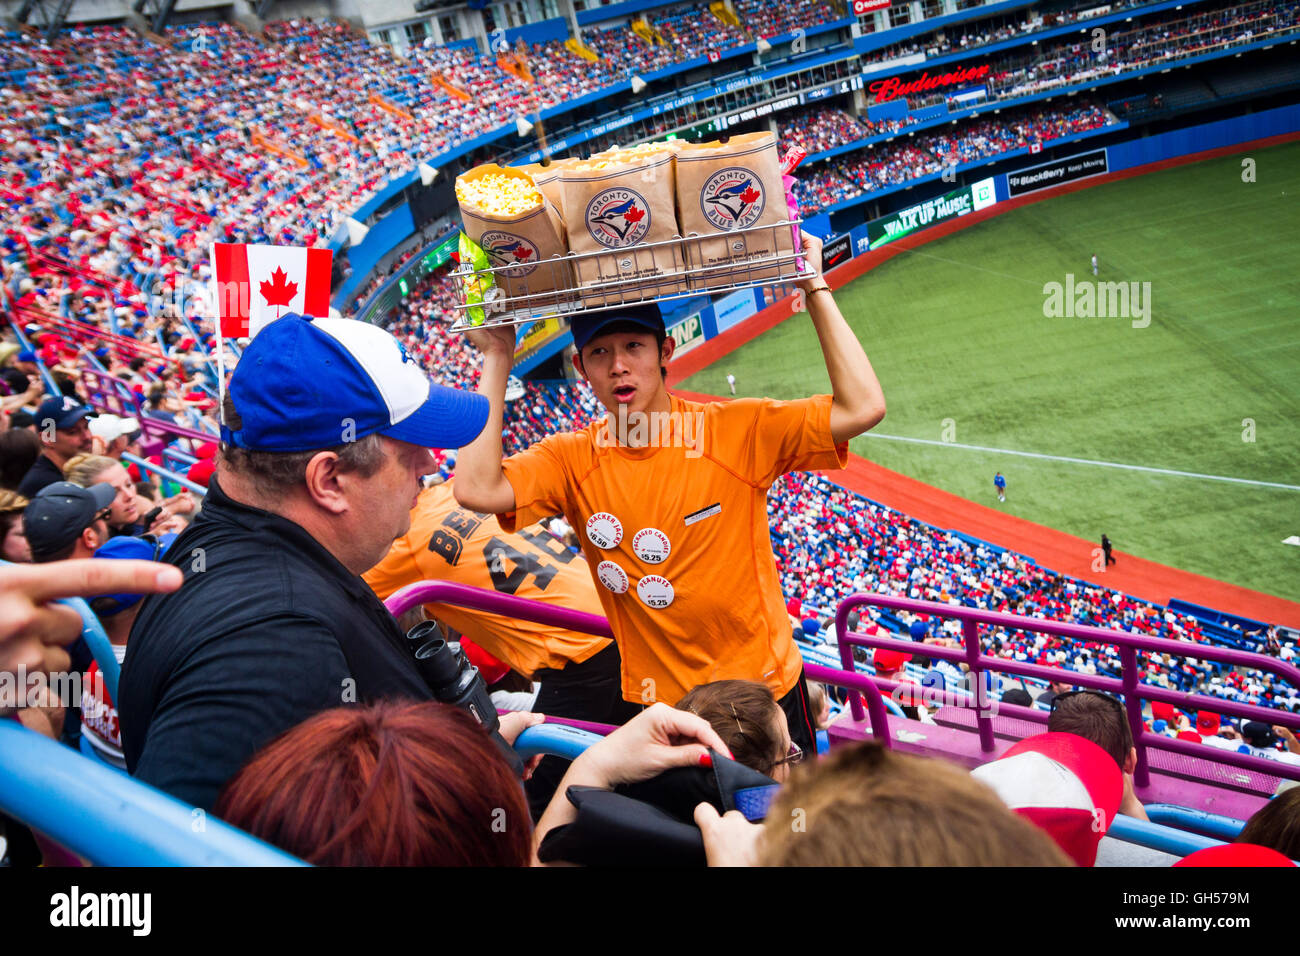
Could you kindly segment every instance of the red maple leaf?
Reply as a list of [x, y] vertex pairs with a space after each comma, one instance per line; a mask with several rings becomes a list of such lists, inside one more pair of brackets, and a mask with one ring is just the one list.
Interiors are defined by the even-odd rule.
[[740, 198], [743, 202], [748, 204], [753, 203], [759, 199], [760, 193], [751, 186], [746, 188], [746, 190], [740, 194]]
[[623, 214], [625, 221], [629, 223], [636, 223], [642, 220], [645, 214], [644, 211], [636, 207], [632, 207], [629, 211]]
[[[260, 293], [268, 306], [288, 306], [297, 293], [297, 283], [287, 282], [287, 275], [282, 268], [278, 267], [272, 274], [270, 282], [264, 281], [260, 283]], [[280, 315], [277, 307], [277, 317]]]
[[532, 250], [528, 248], [524, 248], [520, 247], [513, 252], [516, 259], [521, 261], [530, 258], [532, 254]]

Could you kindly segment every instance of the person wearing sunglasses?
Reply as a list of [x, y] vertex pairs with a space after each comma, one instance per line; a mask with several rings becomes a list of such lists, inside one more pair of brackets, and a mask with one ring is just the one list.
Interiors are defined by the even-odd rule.
[[98, 483], [85, 488], [67, 481], [59, 481], [45, 486], [31, 500], [24, 514], [24, 529], [34, 562], [39, 563], [92, 557], [98, 547], [108, 541], [110, 533], [107, 523], [117, 491], [111, 484]]
[[1133, 773], [1136, 767], [1137, 755], [1126, 713], [1120, 699], [1096, 690], [1073, 690], [1058, 694], [1052, 700], [1047, 732], [1073, 733], [1097, 744], [1115, 760], [1123, 775], [1124, 789], [1119, 812], [1145, 821], [1148, 817], [1134, 790]]

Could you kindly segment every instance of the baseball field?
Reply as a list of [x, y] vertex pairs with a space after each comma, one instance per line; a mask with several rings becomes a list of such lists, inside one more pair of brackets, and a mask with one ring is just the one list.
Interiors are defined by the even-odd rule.
[[[954, 494], [1089, 540], [1108, 534], [1117, 550], [1291, 600], [1300, 600], [1300, 536], [1300, 482], [1300, 142], [1110, 182], [1017, 209], [893, 258], [837, 292], [837, 301], [863, 344], [884, 388], [889, 409], [886, 421], [851, 446], [860, 456]], [[828, 376], [806, 316], [794, 316], [683, 382], [684, 389], [726, 396], [728, 371], [736, 376], [738, 394], [792, 398], [829, 390]], [[998, 502], [992, 482], [998, 470], [1007, 478], [1006, 502]]]

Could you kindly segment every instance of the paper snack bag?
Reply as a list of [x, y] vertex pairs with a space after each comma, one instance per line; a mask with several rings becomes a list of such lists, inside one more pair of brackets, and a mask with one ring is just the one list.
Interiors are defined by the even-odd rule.
[[572, 288], [572, 272], [566, 260], [551, 258], [567, 253], [562, 217], [528, 174], [511, 168], [486, 163], [465, 173], [456, 179], [456, 193], [465, 233], [484, 250], [492, 267], [509, 267], [492, 273], [496, 283], [510, 299], [539, 296], [543, 299], [507, 303], [506, 310], [544, 306], [556, 291]]
[[[733, 236], [725, 235], [744, 229], [769, 226], [787, 219], [788, 211], [775, 135], [770, 131], [732, 136], [728, 141], [683, 145], [677, 154], [677, 194], [682, 235], [688, 239], [683, 248], [696, 288], [733, 275], [736, 282], [751, 279], [776, 279], [794, 272], [793, 262], [779, 266], [749, 267], [748, 261], [795, 253], [790, 227], [764, 229]], [[716, 237], [689, 241], [691, 236]]]
[[561, 172], [564, 212], [571, 253], [608, 253], [572, 261], [584, 306], [613, 305], [686, 292], [680, 242], [648, 249], [645, 244], [673, 240], [679, 236], [675, 205], [673, 150], [660, 149], [637, 152], [619, 151], [570, 166]]
[[553, 204], [561, 219], [563, 219], [563, 192], [560, 177], [561, 171], [579, 161], [575, 159], [552, 160], [547, 164], [533, 163], [516, 166], [512, 168], [529, 175], [547, 200]]

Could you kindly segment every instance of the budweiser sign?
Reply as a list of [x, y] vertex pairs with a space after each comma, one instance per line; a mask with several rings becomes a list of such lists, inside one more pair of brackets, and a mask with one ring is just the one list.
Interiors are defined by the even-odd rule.
[[917, 93], [926, 92], [943, 87], [983, 80], [990, 73], [990, 66], [986, 64], [974, 67], [964, 67], [951, 72], [932, 75], [925, 71], [918, 79], [904, 82], [895, 77], [876, 81], [870, 84], [869, 90], [875, 94], [876, 102], [883, 102]]
[[853, 0], [852, 5], [853, 13], [857, 16], [861, 16], [874, 11], [887, 8], [891, 5], [891, 0]]

